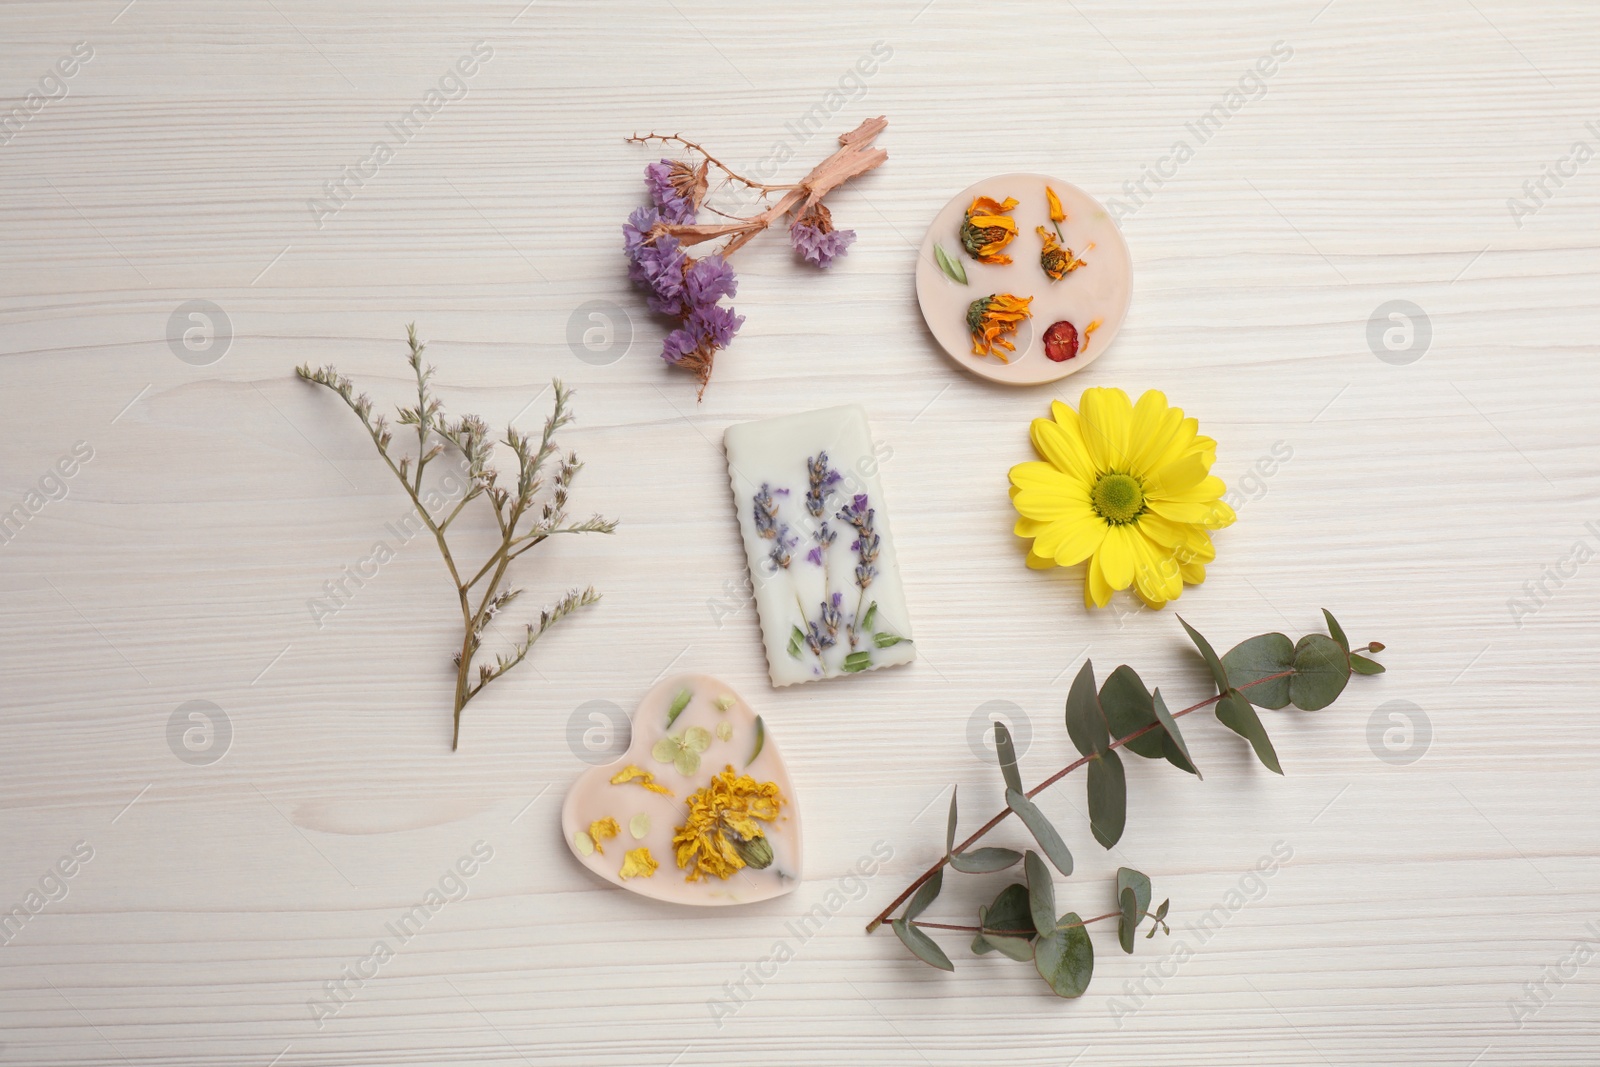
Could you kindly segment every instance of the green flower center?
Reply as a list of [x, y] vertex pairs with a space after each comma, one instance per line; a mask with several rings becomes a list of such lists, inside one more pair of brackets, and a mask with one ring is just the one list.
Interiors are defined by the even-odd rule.
[[1101, 475], [1091, 490], [1091, 500], [1095, 511], [1110, 524], [1119, 525], [1134, 521], [1144, 510], [1144, 496], [1139, 481], [1130, 475], [1112, 472]]

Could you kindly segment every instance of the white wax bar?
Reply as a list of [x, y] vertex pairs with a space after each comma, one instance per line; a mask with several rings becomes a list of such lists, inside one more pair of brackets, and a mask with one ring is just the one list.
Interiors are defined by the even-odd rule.
[[781, 686], [910, 662], [915, 656], [908, 612], [878, 475], [879, 463], [863, 409], [853, 404], [729, 427], [724, 436], [731, 483], [772, 683]]

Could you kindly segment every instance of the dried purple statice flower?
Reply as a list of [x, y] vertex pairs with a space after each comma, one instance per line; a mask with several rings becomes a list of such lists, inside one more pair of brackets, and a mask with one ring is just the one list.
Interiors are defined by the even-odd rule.
[[680, 161], [663, 159], [644, 168], [646, 183], [653, 201], [666, 219], [674, 223], [693, 223], [707, 189], [707, 163], [695, 169]]
[[851, 547], [857, 553], [856, 584], [862, 591], [869, 587], [876, 574], [875, 562], [881, 547], [881, 541], [874, 529], [875, 510], [871, 508], [866, 494], [857, 494], [851, 503], [837, 513], [837, 517], [855, 529], [857, 536]]
[[830, 211], [822, 203], [817, 203], [800, 215], [792, 224], [789, 231], [792, 246], [807, 261], [823, 269], [829, 267], [834, 259], [844, 255], [857, 236], [853, 230], [834, 230]]

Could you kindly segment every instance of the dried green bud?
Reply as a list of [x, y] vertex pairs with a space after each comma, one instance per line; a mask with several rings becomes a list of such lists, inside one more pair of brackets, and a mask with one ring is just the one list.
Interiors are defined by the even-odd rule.
[[763, 870], [772, 864], [774, 856], [770, 842], [763, 836], [759, 835], [747, 840], [730, 830], [725, 835], [735, 851], [748, 867], [757, 870]]

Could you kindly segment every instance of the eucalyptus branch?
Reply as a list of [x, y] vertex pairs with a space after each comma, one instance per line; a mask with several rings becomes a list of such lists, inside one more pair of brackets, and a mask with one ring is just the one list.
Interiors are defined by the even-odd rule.
[[[373, 402], [332, 366], [295, 368], [301, 378], [335, 391], [360, 418], [381, 458], [400, 482], [424, 524], [433, 535], [455, 588], [463, 626], [461, 646], [452, 658], [456, 671], [451, 749], [459, 748], [462, 709], [475, 695], [525, 659], [535, 641], [563, 618], [601, 598], [593, 588], [569, 591], [558, 603], [541, 611], [538, 622], [526, 624], [525, 635], [491, 663], [478, 664], [474, 677], [474, 659], [489, 625], [522, 591], [504, 587], [510, 562], [555, 532], [613, 533], [617, 522], [597, 516], [576, 524], [563, 525], [572, 481], [582, 465], [571, 452], [557, 464], [552, 492], [541, 501], [545, 468], [559, 453], [553, 436], [571, 421], [571, 393], [559, 380], [553, 381], [554, 405], [534, 448], [532, 439], [509, 426], [500, 442], [517, 457], [515, 491], [499, 484], [500, 475], [493, 462], [497, 441], [482, 418], [468, 414], [451, 421], [430, 385], [436, 369], [422, 360], [425, 347], [412, 324], [407, 326], [408, 362], [416, 378], [417, 404], [398, 408], [398, 424], [416, 428], [416, 453], [397, 459], [392, 453], [393, 435], [384, 416], [372, 414]], [[464, 582], [445, 533], [470, 501], [481, 497], [488, 500], [500, 533], [500, 544], [471, 577]], [[443, 518], [436, 521], [425, 500], [424, 471], [449, 446], [465, 460], [466, 487], [463, 496]], [[472, 591], [487, 575], [489, 579], [475, 603]], [[523, 519], [537, 515], [529, 528]]]
[[[999, 951], [1017, 960], [1031, 960], [1058, 996], [1077, 997], [1088, 987], [1094, 953], [1082, 926], [1118, 916], [1120, 945], [1131, 954], [1134, 932], [1146, 917], [1154, 920], [1147, 937], [1166, 927], [1167, 902], [1149, 912], [1150, 879], [1127, 867], [1118, 871], [1117, 911], [1085, 920], [1070, 912], [1057, 918], [1050, 870], [1037, 852], [973, 846], [1013, 813], [1025, 824], [1048, 862], [1064, 875], [1072, 874], [1073, 858], [1060, 834], [1032, 799], [1079, 768], [1088, 767], [1088, 804], [1093, 837], [1108, 850], [1120, 839], [1126, 822], [1126, 776], [1118, 750], [1168, 762], [1199, 776], [1176, 720], [1208, 706], [1216, 706], [1218, 720], [1246, 739], [1265, 767], [1281, 775], [1278, 757], [1255, 708], [1321, 710], [1339, 697], [1352, 674], [1381, 674], [1385, 668], [1367, 655], [1384, 649], [1377, 641], [1352, 650], [1340, 624], [1325, 610], [1329, 634], [1308, 634], [1295, 643], [1279, 632], [1250, 637], [1220, 658], [1206, 639], [1179, 618], [1216, 681], [1217, 694], [1170, 713], [1159, 690], [1149, 691], [1130, 666], [1117, 667], [1097, 691], [1092, 663], [1083, 664], [1066, 700], [1066, 727], [1081, 756], [1025, 792], [1008, 728], [995, 722], [996, 749], [1008, 804], [957, 846], [957, 796], [952, 793], [944, 853], [865, 927], [869, 934], [887, 922], [913, 955], [934, 967], [953, 970], [948, 957], [922, 928], [973, 932], [973, 952]], [[977, 874], [1001, 871], [1024, 861], [1027, 883], [1007, 886], [989, 907], [980, 909], [977, 927], [925, 922], [917, 918], [940, 894], [945, 868]]]

